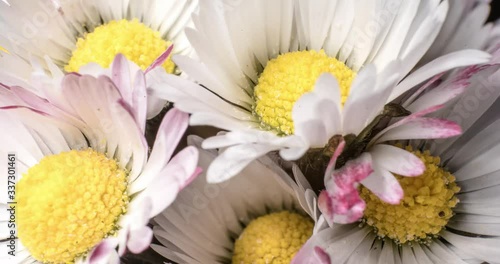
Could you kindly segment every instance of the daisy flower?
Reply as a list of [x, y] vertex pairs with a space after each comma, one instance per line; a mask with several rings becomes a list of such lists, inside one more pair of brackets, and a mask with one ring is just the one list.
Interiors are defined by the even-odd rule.
[[[178, 263], [202, 263], [206, 264], [225, 263], [289, 263], [301, 246], [311, 235], [317, 218], [316, 195], [310, 190], [307, 182], [298, 169], [294, 167], [295, 181], [268, 157], [266, 156], [252, 162], [236, 176], [225, 182], [217, 184], [210, 184], [206, 182], [204, 175], [197, 178], [191, 184], [178, 194], [176, 201], [165, 211], [154, 218], [155, 225], [153, 229], [154, 235], [162, 245], [150, 245], [153, 249], [165, 257]], [[218, 152], [199, 149], [200, 153], [199, 165], [205, 169], [217, 156]], [[201, 138], [192, 136], [188, 138], [188, 144], [201, 148]]]
[[[324, 254], [327, 263], [496, 263], [500, 258], [500, 253], [497, 249], [500, 242], [500, 233], [498, 229], [500, 222], [499, 194], [500, 165], [496, 162], [500, 149], [500, 139], [498, 132], [500, 125], [498, 114], [500, 108], [499, 69], [500, 47], [497, 43], [492, 50], [494, 64], [477, 66], [466, 69], [474, 73], [467, 88], [463, 94], [455, 99], [455, 103], [442, 108], [432, 115], [454, 120], [463, 127], [464, 132], [460, 137], [438, 140], [401, 141], [399, 146], [416, 155], [426, 167], [423, 174], [417, 177], [409, 177], [395, 176], [404, 193], [404, 197], [399, 204], [391, 204], [376, 196], [364, 186], [359, 188], [359, 197], [365, 206], [361, 223], [346, 225], [331, 224], [331, 227], [319, 230], [306, 244], [297, 255], [293, 262], [302, 264], [315, 263], [318, 250]], [[441, 94], [451, 93], [451, 90], [437, 89], [431, 85], [429, 90], [410, 101], [408, 108], [413, 108]], [[391, 166], [398, 160], [385, 160], [386, 166]], [[344, 169], [332, 172], [341, 176]], [[435, 78], [440, 81], [446, 82], [447, 78]]]
[[[183, 32], [184, 26], [191, 24], [190, 15], [197, 7], [197, 0], [165, 1], [154, 0], [144, 1], [104, 1], [48, 0], [35, 1], [17, 0], [0, 3], [0, 28], [3, 33], [0, 37], [0, 44], [7, 52], [1, 54], [0, 79], [4, 84], [18, 85], [38, 91], [45, 82], [56, 82], [60, 87], [60, 77], [65, 72], [76, 72], [89, 63], [95, 63], [104, 68], [108, 68], [118, 53], [122, 54], [148, 74], [148, 87], [155, 85], [155, 76], [161, 73], [181, 73], [168, 57], [170, 50], [166, 52], [167, 48], [172, 45], [174, 54], [193, 55], [193, 51]], [[165, 104], [164, 100], [150, 99], [149, 118], [155, 116]], [[157, 68], [155, 73], [153, 68]]]
[[[186, 28], [186, 34], [201, 61], [174, 55], [174, 62], [196, 82], [165, 75], [166, 88], [153, 90], [150, 94], [174, 102], [179, 109], [191, 113], [190, 124], [215, 126], [229, 132], [204, 140], [203, 148], [227, 148], [208, 169], [208, 182], [221, 182], [235, 175], [253, 160], [272, 151], [278, 151], [285, 160], [299, 160], [310, 148], [332, 155], [330, 143], [340, 136], [358, 137], [365, 142], [370, 141], [365, 138], [381, 119], [409, 114], [396, 106], [383, 107], [407, 91], [435, 75], [453, 68], [486, 62], [488, 54], [475, 50], [463, 50], [451, 53], [415, 70], [413, 68], [426, 52], [439, 32], [448, 11], [449, 1], [391, 1], [384, 4], [374, 1], [211, 1], [200, 2], [200, 12], [192, 16], [195, 29]], [[442, 137], [454, 135], [457, 131], [446, 127], [447, 122], [435, 120], [421, 124], [433, 132], [429, 137]], [[442, 134], [442, 128], [452, 132]]]
[[[90, 75], [68, 74], [63, 79], [59, 97], [47, 99], [39, 97], [29, 90], [18, 86], [0, 85], [0, 123], [2, 127], [2, 156], [14, 155], [17, 178], [15, 197], [2, 196], [0, 202], [3, 209], [10, 202], [16, 202], [16, 234], [18, 238], [15, 257], [6, 256], [9, 263], [119, 263], [119, 256], [126, 252], [139, 253], [149, 246], [154, 232], [148, 227], [149, 219], [161, 212], [174, 200], [178, 192], [200, 173], [196, 166], [198, 158], [197, 150], [193, 147], [185, 148], [172, 158], [173, 153], [188, 125], [188, 115], [175, 109], [167, 113], [159, 129], [154, 146], [149, 149], [144, 136], [146, 103], [142, 101], [146, 92], [143, 72], [139, 70], [135, 76], [137, 81], [132, 85], [124, 80], [130, 76], [115, 75], [113, 79], [106, 76], [94, 77]], [[1, 239], [7, 238], [9, 234], [2, 228]], [[5, 247], [9, 241], [3, 239], [0, 246]], [[127, 95], [133, 94], [134, 100], [128, 102]], [[0, 220], [5, 224], [6, 218]], [[115, 61], [114, 65], [122, 65]]]

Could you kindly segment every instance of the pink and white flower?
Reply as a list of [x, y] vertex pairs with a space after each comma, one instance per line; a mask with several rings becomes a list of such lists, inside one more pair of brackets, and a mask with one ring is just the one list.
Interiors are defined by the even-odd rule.
[[[11, 151], [17, 153], [18, 163], [18, 171], [20, 178], [31, 167], [35, 165], [44, 157], [72, 150], [90, 149], [102, 153], [119, 164], [120, 168], [126, 171], [128, 180], [127, 193], [131, 198], [125, 213], [121, 215], [117, 223], [118, 228], [116, 235], [105, 238], [83, 257], [75, 261], [79, 263], [119, 263], [118, 256], [124, 254], [127, 249], [134, 253], [139, 253], [149, 246], [154, 232], [147, 226], [149, 220], [171, 204], [179, 192], [199, 174], [197, 148], [188, 147], [171, 157], [188, 125], [188, 115], [174, 108], [167, 113], [161, 124], [154, 144], [151, 149], [147, 145], [144, 133], [147, 106], [146, 95], [146, 77], [142, 71], [129, 73], [129, 64], [119, 55], [113, 65], [111, 77], [101, 75], [96, 77], [89, 75], [69, 74], [61, 78], [61, 86], [46, 98], [40, 97], [28, 89], [18, 86], [0, 85], [1, 102], [0, 115], [2, 130], [2, 154]], [[20, 240], [15, 262], [35, 261]], [[1, 202], [3, 207], [7, 201], [3, 195]], [[2, 233], [0, 237], [5, 238], [7, 234]]]
[[[320, 218], [330, 219], [330, 227], [319, 228], [298, 254], [292, 263], [308, 264], [317, 263], [319, 257], [326, 259], [323, 263], [482, 263], [494, 263], [500, 259], [500, 251], [495, 250], [500, 243], [500, 233], [497, 227], [500, 223], [499, 190], [500, 166], [497, 161], [500, 151], [500, 120], [497, 115], [500, 108], [500, 43], [497, 34], [492, 34], [487, 49], [493, 56], [490, 63], [457, 70], [447, 76], [439, 75], [432, 79], [417, 92], [411, 95], [403, 102], [403, 106], [414, 111], [428, 108], [435, 104], [440, 105], [439, 110], [430, 114], [434, 118], [443, 118], [452, 120], [462, 127], [463, 132], [460, 136], [443, 139], [410, 140], [401, 142], [416, 149], [430, 150], [431, 155], [440, 158], [442, 168], [446, 168], [455, 178], [460, 190], [456, 195], [460, 202], [452, 209], [454, 214], [438, 235], [426, 243], [397, 244], [391, 239], [378, 237], [371, 226], [354, 223], [345, 225], [331, 223], [344, 215], [336, 216], [328, 203], [320, 204], [323, 214]], [[368, 179], [390, 186], [383, 181], [393, 177], [391, 172], [401, 173], [389, 170], [386, 178], [372, 176], [377, 175], [377, 166], [400, 165], [402, 160], [395, 159], [398, 153], [373, 153], [369, 150], [372, 162], [361, 157], [356, 161], [330, 173], [335, 178], [347, 169], [365, 173], [353, 173], [350, 180], [366, 177], [357, 183], [365, 185]], [[384, 135], [392, 140], [398, 141], [397, 132], [391, 133], [390, 125]], [[360, 207], [366, 205], [357, 194], [354, 204]], [[375, 171], [367, 177], [365, 168], [371, 165]], [[339, 196], [345, 193], [329, 188], [335, 194]], [[402, 149], [387, 145], [375, 145], [394, 148], [403, 153]], [[321, 196], [331, 195], [328, 189], [324, 192]], [[451, 99], [453, 103], [442, 105], [443, 102]], [[499, 32], [497, 26], [492, 32]], [[422, 132], [415, 129], [415, 135]], [[351, 206], [353, 212], [358, 207]], [[385, 136], [381, 135], [375, 142]], [[350, 221], [335, 221], [343, 223]]]

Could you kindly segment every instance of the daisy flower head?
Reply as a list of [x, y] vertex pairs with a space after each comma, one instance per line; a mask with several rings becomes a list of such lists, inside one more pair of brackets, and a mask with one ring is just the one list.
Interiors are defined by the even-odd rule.
[[[55, 82], [60, 86], [60, 77], [63, 73], [80, 71], [82, 67], [92, 62], [104, 68], [108, 68], [117, 54], [122, 54], [144, 71], [149, 72], [155, 67], [157, 72], [148, 75], [171, 73], [179, 74], [180, 72], [168, 56], [171, 51], [165, 52], [172, 45], [174, 54], [194, 55], [193, 51], [183, 32], [184, 26], [191, 24], [190, 15], [197, 7], [197, 0], [165, 1], [152, 0], [144, 1], [97, 1], [51, 0], [32, 1], [18, 0], [0, 4], [0, 28], [3, 33], [0, 37], [0, 44], [7, 52], [0, 55], [1, 67], [0, 80], [7, 85], [20, 85], [37, 91], [45, 82]], [[150, 110], [150, 118], [158, 113], [165, 104], [164, 100], [156, 100], [154, 109]], [[148, 82], [148, 87], [155, 84]]]
[[[15, 197], [1, 197], [2, 207], [12, 202], [16, 203], [17, 246], [15, 257], [6, 259], [11, 263], [119, 263], [119, 256], [128, 251], [138, 253], [148, 248], [153, 234], [148, 225], [149, 219], [161, 212], [174, 200], [178, 192], [199, 174], [197, 166], [198, 154], [194, 147], [185, 148], [172, 158], [174, 151], [188, 125], [188, 115], [175, 109], [168, 112], [160, 126], [154, 145], [149, 150], [144, 134], [146, 103], [141, 101], [146, 93], [144, 72], [138, 70], [134, 86], [123, 80], [131, 76], [95, 76], [70, 73], [63, 78], [59, 97], [45, 99], [20, 86], [0, 85], [1, 100], [0, 115], [2, 130], [2, 156], [16, 155], [17, 180]], [[135, 100], [127, 101], [126, 94], [134, 94]], [[2, 239], [9, 237], [4, 229], [1, 234]], [[1, 246], [5, 247], [9, 240], [2, 240]], [[118, 56], [117, 61], [126, 60]]]
[[[192, 16], [195, 29], [186, 28], [186, 34], [201, 61], [175, 55], [173, 60], [194, 82], [167, 75], [164, 81], [168, 89], [153, 89], [152, 95], [174, 102], [176, 107], [192, 114], [190, 124], [215, 126], [229, 132], [204, 140], [203, 148], [227, 148], [208, 169], [208, 181], [218, 183], [235, 175], [254, 159], [272, 151], [278, 151], [285, 160], [298, 160], [311, 149], [321, 156], [327, 152], [326, 164], [333, 153], [329, 143], [337, 137], [348, 136], [366, 144], [373, 137], [372, 128], [384, 119], [409, 114], [400, 107], [389, 104], [405, 92], [438, 73], [457, 67], [486, 62], [489, 55], [475, 50], [461, 50], [437, 59], [409, 74], [428, 49], [437, 35], [445, 19], [449, 5], [448, 1], [389, 1], [383, 3], [375, 1], [213, 1], [200, 2], [200, 12]], [[442, 126], [442, 122], [436, 122], [435, 126]]]
[[[377, 196], [361, 181], [364, 186], [359, 186], [356, 198], [362, 200], [361, 204], [365, 207], [361, 214], [361, 222], [346, 225], [332, 224], [328, 227], [320, 230], [305, 244], [292, 263], [308, 264], [316, 261], [317, 250], [324, 254], [330, 263], [496, 263], [500, 258], [500, 253], [497, 249], [500, 242], [500, 233], [497, 227], [500, 222], [499, 200], [500, 166], [497, 161], [500, 148], [500, 139], [498, 132], [500, 121], [498, 114], [500, 107], [500, 46], [496, 40], [487, 48], [493, 55], [492, 62], [456, 71], [448, 76], [442, 76], [421, 93], [405, 103], [409, 109], [421, 107], [423, 103], [437, 97], [452, 94], [454, 89], [439, 89], [440, 84], [456, 79], [458, 75], [472, 74], [467, 87], [460, 96], [454, 97], [454, 104], [448, 104], [431, 115], [453, 120], [463, 127], [463, 133], [458, 137], [435, 140], [390, 141], [396, 143], [384, 147], [404, 149], [419, 158], [425, 168], [420, 176], [408, 177], [393, 173], [404, 195], [400, 203], [392, 204]], [[385, 159], [385, 163], [379, 163], [375, 166], [393, 166], [398, 160]], [[380, 182], [388, 185], [384, 178], [379, 178]], [[337, 174], [341, 175], [342, 170], [337, 170]]]
[[[313, 233], [317, 219], [316, 196], [299, 170], [294, 168], [295, 181], [266, 155], [252, 162], [236, 176], [224, 182], [216, 184], [207, 183], [204, 175], [197, 178], [179, 194], [175, 202], [161, 214], [154, 218], [155, 225], [153, 229], [154, 234], [161, 245], [151, 244], [152, 248], [165, 257], [178, 263], [205, 263], [209, 264], [222, 263], [288, 263], [304, 243]], [[217, 151], [200, 149], [202, 139], [191, 135], [188, 139], [188, 144], [198, 147], [200, 152], [200, 166], [205, 169], [218, 155]]]

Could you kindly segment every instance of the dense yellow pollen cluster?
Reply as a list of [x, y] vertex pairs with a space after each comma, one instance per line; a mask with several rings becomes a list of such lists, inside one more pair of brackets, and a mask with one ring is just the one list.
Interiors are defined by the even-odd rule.
[[127, 175], [119, 166], [116, 161], [108, 159], [104, 154], [89, 149], [80, 151], [75, 150], [45, 157], [36, 165], [32, 167], [25, 173], [17, 184], [17, 210], [18, 236], [31, 255], [37, 260], [44, 263], [73, 263], [75, 259], [86, 254], [104, 238], [114, 233], [117, 228], [117, 220], [126, 210], [129, 199], [127, 192]]
[[380, 237], [387, 237], [392, 239], [397, 243], [403, 243], [415, 241], [421, 243], [428, 243], [432, 238], [436, 237], [445, 226], [453, 215], [452, 209], [459, 202], [455, 195], [460, 189], [455, 182], [455, 177], [450, 173], [439, 167], [440, 158], [431, 156], [429, 151], [422, 152], [418, 151], [412, 151], [411, 147], [405, 148], [416, 155], [425, 163], [426, 169], [422, 175], [417, 177], [406, 177], [396, 176], [404, 191], [404, 197], [399, 205], [392, 205], [382, 202], [380, 199], [364, 187], [361, 191], [361, 197], [366, 201], [366, 207], [364, 215], [367, 224], [374, 227]]
[[342, 99], [342, 104], [346, 101], [355, 73], [343, 63], [334, 58], [330, 57], [322, 50], [318, 52], [311, 49], [311, 51], [300, 51], [283, 54], [268, 62], [268, 63], [258, 80], [258, 83], [254, 90], [254, 94], [256, 102], [254, 110], [261, 120], [264, 126], [286, 135], [293, 134], [294, 130], [292, 118], [292, 110], [295, 103], [302, 95], [313, 90], [315, 84], [319, 76], [324, 73], [331, 73], [337, 80], [340, 87]]
[[296, 213], [283, 211], [259, 217], [251, 222], [236, 241], [232, 261], [233, 264], [265, 264], [269, 263], [278, 264], [289, 264], [294, 256], [308, 239], [312, 234], [314, 224], [309, 218]]
[[[79, 38], [76, 44], [76, 50], [74, 50], [71, 58], [64, 69], [68, 72], [76, 72], [83, 66], [91, 62], [97, 63], [105, 68], [109, 67], [117, 54], [122, 53], [126, 58], [135, 63], [144, 70], [154, 62], [170, 45], [172, 44], [162, 39], [159, 33], [141, 23], [136, 19], [130, 21], [126, 20], [112, 21], [104, 25], [98, 27], [91, 33], [86, 34], [84, 38]], [[175, 68], [174, 63], [169, 59], [161, 66], [169, 73], [173, 73]]]

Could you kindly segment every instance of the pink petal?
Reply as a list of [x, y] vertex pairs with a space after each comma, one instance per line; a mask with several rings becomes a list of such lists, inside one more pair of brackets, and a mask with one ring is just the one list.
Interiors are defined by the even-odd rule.
[[[325, 183], [326, 190], [321, 192], [318, 201], [318, 205], [325, 218], [330, 225], [334, 223], [351, 223], [356, 221], [362, 217], [365, 206], [364, 202], [360, 197], [357, 188], [358, 183], [370, 175], [373, 171], [371, 158], [369, 154], [363, 153], [359, 158], [349, 161], [341, 168], [334, 171]], [[331, 166], [329, 166], [328, 173], [331, 171]], [[335, 155], [331, 159], [336, 159]]]
[[116, 248], [118, 244], [116, 238], [109, 238], [104, 240], [94, 248], [87, 259], [88, 263], [94, 264], [101, 263], [120, 263], [115, 260], [119, 260], [118, 255], [116, 251]]
[[386, 133], [377, 140], [380, 142], [394, 140], [421, 139], [428, 139], [447, 138], [459, 135], [463, 132], [460, 126], [454, 122], [448, 120], [433, 118], [419, 118], [410, 121], [403, 125], [396, 128], [392, 129]]
[[149, 73], [148, 72], [161, 65], [167, 60], [170, 54], [173, 49], [174, 45], [173, 44], [169, 46], [166, 51], [159, 56], [145, 71], [145, 74]]
[[112, 75], [111, 78], [113, 82], [119, 90], [121, 95], [127, 103], [131, 104], [132, 100], [132, 93], [133, 89], [132, 85], [131, 78], [130, 68], [128, 64], [128, 60], [126, 58], [123, 54], [117, 54], [115, 57], [111, 66]]
[[134, 81], [134, 86], [131, 104], [134, 112], [134, 116], [139, 126], [143, 132], [145, 131], [148, 99], [147, 101], [146, 80], [143, 71], [137, 71]]
[[141, 175], [131, 187], [131, 194], [146, 188], [157, 174], [166, 166], [183, 135], [188, 125], [188, 114], [180, 111], [174, 108], [167, 112], [159, 128], [155, 142], [149, 158], [145, 168]]
[[406, 124], [412, 122], [417, 119], [421, 119], [424, 116], [428, 114], [432, 113], [441, 109], [445, 106], [443, 105], [437, 105], [413, 114], [403, 118], [395, 123], [387, 127], [380, 132], [371, 140], [370, 144], [378, 143], [379, 142], [383, 142], [379, 139], [382, 138], [388, 132]]
[[317, 263], [320, 264], [330, 264], [331, 262], [330, 256], [321, 248], [322, 247], [317, 246], [315, 247], [314, 248], [314, 254], [319, 262]]
[[155, 216], [169, 206], [174, 200], [178, 193], [200, 174], [201, 170], [196, 167], [198, 160], [198, 150], [194, 147], [191, 146], [186, 148], [176, 155], [163, 171], [158, 173], [158, 175], [153, 182], [151, 182], [150, 186], [140, 193], [139, 196], [152, 198], [151, 199], [153, 207], [151, 211], [149, 217]]
[[152, 240], [153, 236], [153, 232], [150, 227], [146, 226], [143, 226], [143, 227], [139, 229], [131, 230], [129, 233], [129, 237], [127, 243], [127, 247], [132, 253], [137, 254], [141, 253], [142, 252], [148, 248]]

